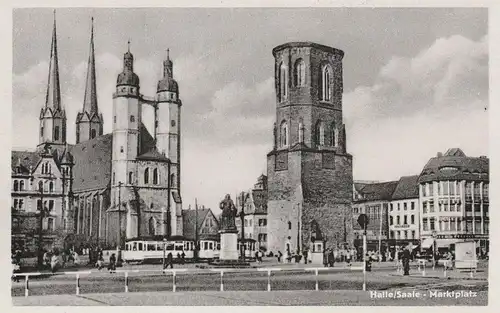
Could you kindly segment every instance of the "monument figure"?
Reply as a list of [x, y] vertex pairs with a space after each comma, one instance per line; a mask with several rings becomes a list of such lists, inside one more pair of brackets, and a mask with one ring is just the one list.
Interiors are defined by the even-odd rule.
[[227, 194], [224, 199], [220, 203], [220, 209], [222, 210], [221, 223], [221, 231], [237, 231], [235, 220], [237, 214], [237, 210], [229, 194]]

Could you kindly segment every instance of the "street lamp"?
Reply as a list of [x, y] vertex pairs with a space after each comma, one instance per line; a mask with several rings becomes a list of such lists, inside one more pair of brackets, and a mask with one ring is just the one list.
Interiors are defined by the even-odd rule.
[[243, 191], [241, 195], [242, 201], [242, 207], [240, 212], [241, 226], [241, 242], [240, 247], [242, 259], [243, 262], [245, 262], [245, 236], [244, 219], [245, 215], [244, 210], [244, 203], [243, 198], [244, 200], [244, 196]]
[[117, 232], [118, 230], [117, 237], [117, 251], [121, 246], [121, 189], [122, 183], [120, 180], [118, 183], [118, 223]]
[[165, 265], [166, 251], [166, 247], [167, 239], [165, 238], [163, 238], [163, 269], [165, 269]]

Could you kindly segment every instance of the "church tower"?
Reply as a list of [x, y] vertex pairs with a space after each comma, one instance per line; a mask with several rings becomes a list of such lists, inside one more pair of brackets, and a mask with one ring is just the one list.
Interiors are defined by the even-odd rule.
[[[182, 103], [179, 97], [179, 91], [178, 84], [173, 77], [173, 63], [170, 59], [169, 54], [168, 48], [166, 58], [163, 62], [163, 78], [158, 82], [156, 99], [157, 101], [157, 108], [155, 116], [155, 132], [156, 146], [159, 152], [169, 158], [170, 162], [170, 171], [169, 182], [172, 193], [178, 195], [171, 197], [180, 199], [180, 138], [181, 134], [180, 130], [180, 126], [181, 107]], [[177, 221], [172, 224], [172, 233], [180, 235], [183, 233], [174, 226], [180, 227], [182, 224], [182, 206], [176, 204], [175, 209], [171, 212], [172, 221]]]
[[47, 143], [54, 145], [60, 145], [62, 148], [66, 141], [66, 115], [64, 110], [61, 105], [61, 97], [59, 75], [57, 49], [56, 26], [55, 11], [54, 14], [54, 21], [52, 37], [50, 61], [49, 66], [49, 72], [47, 89], [45, 105], [42, 107], [39, 118], [40, 122], [39, 147]]
[[87, 69], [87, 75], [85, 92], [83, 105], [83, 109], [77, 113], [76, 122], [76, 143], [78, 143], [92, 139], [103, 134], [103, 118], [98, 109], [96, 86], [95, 55], [94, 57], [94, 36], [93, 17], [91, 23], [91, 28], [90, 47], [88, 64]]
[[321, 240], [316, 237], [318, 227], [328, 248], [347, 242], [352, 244], [352, 214], [351, 210], [352, 192], [352, 156], [346, 151], [346, 138], [342, 112], [342, 94], [343, 90], [342, 67], [343, 51], [333, 48], [309, 42], [296, 42], [280, 45], [272, 50], [275, 61], [276, 119], [274, 129], [274, 147], [267, 157], [268, 184], [269, 192], [268, 208], [269, 250], [274, 251], [286, 251], [295, 252], [310, 248], [311, 240]]
[[[112, 166], [111, 199], [114, 210], [121, 210], [116, 212], [116, 218], [110, 218], [110, 228], [124, 230], [134, 230], [138, 228], [128, 224], [137, 220], [125, 216], [125, 211], [130, 216], [130, 200], [134, 199], [133, 191], [137, 181], [137, 164], [136, 160], [139, 150], [139, 132], [141, 112], [141, 106], [139, 102], [140, 95], [139, 90], [139, 79], [138, 75], [134, 73], [133, 66], [134, 59], [130, 51], [130, 42], [129, 49], [124, 55], [123, 71], [117, 76], [116, 90], [113, 96], [112, 157]], [[110, 240], [117, 239], [118, 244], [123, 244], [124, 234], [120, 237], [116, 239], [117, 234], [110, 234]], [[129, 237], [133, 237], [138, 234], [125, 234]], [[120, 219], [120, 226], [115, 224]], [[126, 220], [127, 228], [124, 224]]]

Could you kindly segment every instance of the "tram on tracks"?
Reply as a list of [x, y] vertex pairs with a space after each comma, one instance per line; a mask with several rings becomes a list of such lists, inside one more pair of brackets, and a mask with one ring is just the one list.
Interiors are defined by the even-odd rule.
[[[125, 248], [122, 254], [123, 260], [128, 263], [155, 263], [160, 262], [171, 252], [174, 262], [178, 263], [184, 253], [184, 261], [189, 262], [194, 262], [196, 255], [196, 248], [194, 240], [187, 239], [179, 236], [164, 240], [152, 238], [140, 238], [128, 240], [125, 244]], [[198, 241], [199, 245], [198, 256], [199, 261], [209, 261], [220, 258], [220, 238], [216, 235], [205, 235], [203, 233]], [[255, 255], [255, 240], [251, 239], [245, 239], [243, 243], [245, 250], [245, 259], [253, 259]], [[241, 240], [238, 240], [237, 247], [239, 254], [241, 254]]]

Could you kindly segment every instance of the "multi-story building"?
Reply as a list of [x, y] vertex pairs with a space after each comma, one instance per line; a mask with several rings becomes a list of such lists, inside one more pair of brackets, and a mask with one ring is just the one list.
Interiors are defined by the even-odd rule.
[[[261, 175], [258, 180], [253, 189], [247, 192], [242, 193], [243, 197], [237, 197], [236, 205], [238, 209], [239, 215], [242, 207], [241, 202], [243, 198], [244, 221], [243, 224], [244, 234], [244, 238], [248, 239], [252, 239], [256, 241], [256, 249], [260, 249], [267, 250], [267, 190], [267, 178], [265, 175]], [[241, 219], [237, 216], [236, 223], [240, 239], [242, 228]]]
[[267, 156], [267, 172], [269, 188], [268, 197], [268, 249], [274, 252], [278, 251], [295, 253], [311, 248], [313, 234], [320, 230], [327, 247], [332, 247], [344, 242], [352, 242], [352, 224], [344, 222], [352, 220], [352, 157], [347, 151], [346, 133], [342, 115], [343, 73], [342, 60], [345, 52], [334, 48], [309, 42], [294, 42], [281, 45], [272, 49], [275, 61], [276, 119], [273, 149]]
[[[167, 236], [182, 235], [182, 203], [180, 195], [180, 120], [181, 102], [177, 83], [173, 77], [173, 63], [168, 55], [163, 63], [163, 78], [158, 82], [156, 97], [148, 98], [141, 94], [139, 77], [134, 72], [134, 58], [129, 49], [124, 55], [123, 71], [117, 76], [116, 88], [113, 98], [112, 134], [103, 134], [103, 117], [99, 111], [97, 100], [93, 22], [90, 38], [90, 46], [86, 84], [82, 108], [76, 119], [76, 144], [69, 144], [66, 139], [66, 115], [61, 99], [56, 30], [56, 23], [54, 19], [46, 100], [40, 112], [39, 144], [36, 151], [12, 151], [12, 237], [18, 246], [39, 246], [35, 241], [42, 236], [45, 248], [87, 244], [104, 244], [108, 246], [123, 246], [125, 239], [148, 236], [161, 235]], [[155, 109], [153, 135], [144, 126], [142, 115], [142, 105], [152, 105]]]
[[371, 183], [363, 183], [355, 182], [354, 189], [353, 213], [351, 222], [353, 226], [355, 239], [354, 246], [359, 249], [362, 248], [362, 242], [363, 230], [358, 223], [357, 220], [360, 214], [367, 214], [369, 221], [367, 228], [367, 245], [368, 249], [378, 251], [380, 246], [383, 252], [387, 246], [389, 237], [388, 210], [392, 195], [398, 185], [398, 181], [389, 181], [391, 182]]
[[404, 245], [410, 242], [418, 246], [420, 236], [419, 231], [419, 203], [418, 180], [418, 175], [414, 175], [412, 176], [402, 176], [398, 182], [394, 192], [391, 197], [391, 201], [389, 205], [389, 238], [390, 246], [397, 246], [399, 241], [400, 245]]
[[420, 221], [421, 225], [420, 231], [422, 239], [422, 248], [429, 248], [435, 240], [437, 248], [446, 248], [458, 241], [466, 239], [476, 240], [477, 244], [487, 250], [489, 245], [489, 160], [486, 156], [476, 157], [467, 157], [461, 149], [454, 148], [448, 150], [444, 155], [440, 153], [435, 157], [430, 159], [422, 171], [419, 178]]
[[[196, 210], [191, 209], [182, 211], [183, 215], [183, 236], [187, 239], [192, 240], [210, 238], [218, 238], [219, 221], [210, 208], [203, 208]], [[196, 231], [198, 231], [198, 238], [196, 235]]]

